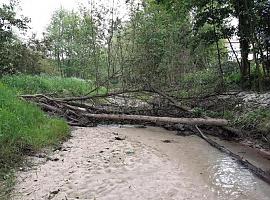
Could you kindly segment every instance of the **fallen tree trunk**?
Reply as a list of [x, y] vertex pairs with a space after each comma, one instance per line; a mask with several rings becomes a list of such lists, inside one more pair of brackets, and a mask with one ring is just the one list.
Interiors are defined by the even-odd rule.
[[197, 125], [201, 125], [220, 126], [224, 126], [228, 125], [228, 121], [223, 119], [217, 119], [191, 118], [182, 118], [162, 117], [145, 116], [139, 115], [123, 115], [103, 114], [84, 114], [84, 116], [91, 118], [97, 119], [110, 120], [125, 121], [123, 120], [139, 121], [157, 123], [171, 123], [175, 124], [179, 123], [180, 124]]
[[[151, 90], [156, 93], [168, 100], [176, 107], [191, 114], [193, 113], [193, 110], [190, 108], [189, 107], [180, 105], [177, 100], [176, 100], [172, 97], [162, 92], [151, 86]], [[239, 131], [238, 129], [226, 126], [221, 126], [220, 128], [225, 131], [229, 133], [233, 137], [241, 137], [243, 135], [240, 129]], [[213, 119], [207, 116], [204, 116], [205, 120], [206, 119], [210, 120]], [[222, 95], [234, 95], [240, 93], [238, 92], [239, 93], [225, 94]], [[207, 96], [204, 98], [211, 97], [211, 95], [210, 95], [208, 96]]]
[[[220, 127], [228, 125], [228, 121], [223, 119], [205, 118], [188, 118], [176, 115], [168, 116], [169, 114], [164, 111], [166, 116], [156, 117], [152, 116], [153, 109], [149, 109], [149, 112], [142, 112], [141, 115], [134, 115], [129, 112], [130, 110], [129, 106], [118, 107], [121, 109], [116, 109], [109, 105], [103, 108], [98, 106], [85, 104], [72, 101], [70, 100], [84, 100], [87, 98], [85, 97], [78, 98], [54, 99], [41, 94], [35, 95], [24, 95], [20, 97], [33, 101], [42, 107], [45, 111], [49, 111], [62, 117], [69, 119], [69, 117], [76, 118], [83, 117], [87, 117], [93, 119], [99, 119], [99, 121], [124, 121], [147, 122], [157, 124], [167, 123], [172, 124], [202, 125], [214, 126], [218, 126]], [[177, 107], [182, 110], [188, 111], [190, 113], [190, 108], [183, 109], [176, 101], [164, 94], [162, 96], [166, 98]], [[98, 95], [93, 96], [90, 98], [98, 98], [118, 95], [119, 94], [123, 94], [123, 92], [114, 92], [114, 93]], [[140, 90], [135, 90], [131, 91], [125, 91], [124, 93], [128, 92], [130, 93], [139, 91]], [[148, 109], [144, 108], [146, 110]], [[74, 122], [74, 120], [71, 121]]]
[[40, 106], [43, 110], [52, 112], [57, 113], [61, 113], [62, 111], [62, 110], [54, 106], [43, 103], [36, 103], [36, 105]]

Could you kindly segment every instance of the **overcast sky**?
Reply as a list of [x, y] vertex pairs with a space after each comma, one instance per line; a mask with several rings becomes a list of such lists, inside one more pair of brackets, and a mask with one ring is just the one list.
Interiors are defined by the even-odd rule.
[[[53, 12], [62, 7], [69, 10], [75, 10], [78, 8], [79, 4], [87, 4], [88, 0], [20, 0], [21, 13], [20, 11], [20, 13], [27, 17], [31, 18], [31, 22], [30, 27], [32, 28], [32, 32], [36, 33], [40, 36], [46, 29], [50, 21]], [[126, 11], [125, 4], [125, 0], [115, 0], [115, 7], [119, 9], [122, 13]], [[105, 5], [110, 8], [112, 5], [113, 0], [91, 0], [94, 2]], [[0, 4], [4, 3], [9, 2], [8, 0], [0, 0]]]

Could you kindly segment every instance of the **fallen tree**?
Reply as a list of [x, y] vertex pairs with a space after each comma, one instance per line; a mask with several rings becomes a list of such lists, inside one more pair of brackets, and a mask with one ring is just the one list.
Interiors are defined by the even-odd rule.
[[181, 124], [196, 125], [200, 125], [219, 126], [224, 126], [228, 125], [228, 121], [223, 119], [216, 119], [210, 118], [206, 119], [202, 118], [182, 118], [162, 117], [145, 116], [139, 115], [129, 115], [121, 114], [123, 115], [104, 114], [84, 114], [84, 116], [91, 118], [98, 119], [111, 120], [124, 121], [126, 120], [131, 121], [150, 122], [158, 124], [165, 123]]
[[[242, 133], [228, 126], [228, 121], [224, 119], [216, 119], [205, 116], [201, 118], [194, 117], [192, 108], [187, 107], [179, 103], [172, 97], [154, 88], [150, 88], [149, 90], [143, 91], [139, 90], [117, 91], [106, 94], [89, 95], [81, 97], [55, 98], [41, 94], [33, 95], [22, 95], [21, 98], [33, 102], [39, 106], [45, 111], [52, 115], [56, 115], [65, 118], [71, 126], [94, 126], [100, 123], [126, 123], [149, 124], [158, 126], [162, 126], [171, 124], [172, 130], [178, 130], [177, 126], [184, 124], [186, 124], [185, 128], [190, 128], [191, 131], [196, 134], [196, 130], [198, 131], [198, 135], [209, 143], [209, 144], [223, 152], [228, 154], [237, 160], [241, 164], [258, 176], [270, 184], [270, 179], [268, 174], [259, 168], [255, 166], [246, 160], [244, 160], [238, 155], [221, 146], [203, 134], [202, 130], [197, 127], [201, 125], [209, 127], [215, 127], [222, 131], [231, 132], [235, 133], [236, 136]], [[135, 98], [139, 93], [147, 94], [149, 96], [147, 101], [143, 101], [144, 98]], [[140, 106], [134, 106], [134, 103], [122, 103], [132, 99], [136, 101], [142, 101]], [[154, 101], [157, 97], [161, 103], [157, 103]], [[181, 127], [179, 131], [183, 131]], [[196, 129], [192, 128], [195, 126]], [[131, 94], [136, 96], [131, 96]]]
[[[76, 124], [82, 126], [86, 126], [90, 123], [87, 122], [93, 122], [100, 121], [98, 122], [107, 121], [136, 122], [147, 123], [149, 122], [157, 125], [164, 124], [179, 124], [196, 125], [219, 126], [224, 126], [228, 125], [228, 121], [223, 119], [203, 118], [192, 118], [176, 117], [166, 116], [167, 113], [164, 113], [164, 116], [152, 116], [156, 112], [157, 107], [151, 108], [148, 104], [148, 108], [131, 108], [130, 106], [120, 105], [118, 107], [113, 104], [106, 104], [106, 106], [102, 106], [94, 105], [93, 103], [89, 104], [76, 102], [78, 100], [85, 100], [108, 97], [117, 96], [121, 94], [127, 94], [124, 92], [113, 92], [107, 94], [88, 96], [89, 97], [61, 98], [63, 99], [48, 97], [42, 94], [32, 95], [22, 95], [21, 97], [30, 100], [34, 102], [41, 107], [47, 112], [66, 118], [70, 124]], [[132, 110], [137, 111], [143, 114], [139, 115], [130, 114]], [[125, 91], [128, 93], [139, 92], [134, 90], [135, 91]], [[182, 107], [178, 109], [182, 111]]]

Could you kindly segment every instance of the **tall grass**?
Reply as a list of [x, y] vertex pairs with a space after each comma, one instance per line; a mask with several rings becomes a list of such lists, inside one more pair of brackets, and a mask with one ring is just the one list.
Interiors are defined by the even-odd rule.
[[[8, 179], [8, 172], [21, 164], [24, 156], [26, 154], [37, 151], [46, 146], [56, 144], [65, 138], [69, 135], [69, 129], [67, 124], [62, 120], [48, 117], [36, 106], [23, 101], [16, 97], [16, 92], [0, 83], [0, 188], [2, 180]], [[1, 190], [0, 192], [0, 200], [1, 198]]]
[[51, 118], [46, 115], [36, 106], [28, 103], [21, 100], [17, 99], [15, 91], [10, 90], [4, 86], [0, 84], [0, 152], [0, 168], [11, 166], [19, 161], [22, 155], [30, 151], [35, 151], [40, 149], [47, 145], [54, 144], [68, 135], [68, 127], [66, 123], [62, 120], [56, 119]]
[[21, 75], [16, 75], [12, 76], [7, 76], [3, 77], [0, 81], [12, 88], [15, 88], [19, 93], [24, 94], [50, 93], [54, 93], [55, 95], [62, 96], [78, 96], [83, 95], [90, 91], [93, 85], [90, 81], [86, 81], [81, 79], [73, 78], [52, 77], [46, 76], [41, 76]]

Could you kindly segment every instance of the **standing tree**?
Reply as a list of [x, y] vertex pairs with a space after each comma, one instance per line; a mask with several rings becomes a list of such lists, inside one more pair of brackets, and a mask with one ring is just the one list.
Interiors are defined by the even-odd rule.
[[59, 69], [61, 72], [62, 76], [73, 76], [83, 78], [91, 78], [96, 77], [97, 72], [96, 68], [98, 64], [97, 58], [99, 49], [99, 44], [97, 36], [97, 28], [93, 19], [92, 12], [81, 8], [80, 12], [68, 11], [61, 9], [54, 14], [54, 15], [48, 29], [47, 37], [50, 38], [52, 42], [53, 58], [58, 64]]
[[[249, 59], [249, 55], [251, 51], [251, 46], [253, 46], [259, 50], [260, 58], [264, 66], [265, 75], [269, 69], [269, 53], [263, 53], [269, 51], [268, 47], [269, 45], [269, 1], [265, 0], [210, 0], [212, 1], [198, 0], [188, 1], [182, 0], [180, 4], [176, 3], [180, 1], [172, 0], [168, 1], [160, 0], [156, 0], [159, 4], [163, 4], [169, 9], [174, 11], [177, 7], [176, 4], [180, 7], [183, 9], [188, 7], [191, 14], [194, 18], [195, 30], [205, 30], [205, 27], [212, 27], [207, 32], [203, 31], [199, 32], [204, 34], [209, 42], [215, 42], [219, 51], [218, 41], [221, 39], [229, 39], [236, 34], [239, 38], [241, 58], [240, 69], [242, 84], [243, 88], [250, 87], [250, 77], [251, 65]], [[238, 18], [238, 26], [234, 27], [228, 22], [234, 18]]]
[[14, 33], [14, 29], [17, 29], [21, 31], [26, 31], [28, 28], [27, 24], [30, 20], [28, 18], [24, 17], [18, 18], [15, 9], [17, 5], [18, 4], [14, 1], [10, 1], [10, 3], [8, 4], [2, 4], [0, 7], [0, 73], [2, 74], [9, 73], [13, 72], [17, 70], [14, 62], [14, 58], [13, 55], [17, 55], [21, 53], [19, 52], [15, 53], [18, 46], [19, 45], [22, 50], [22, 45], [19, 41]]

